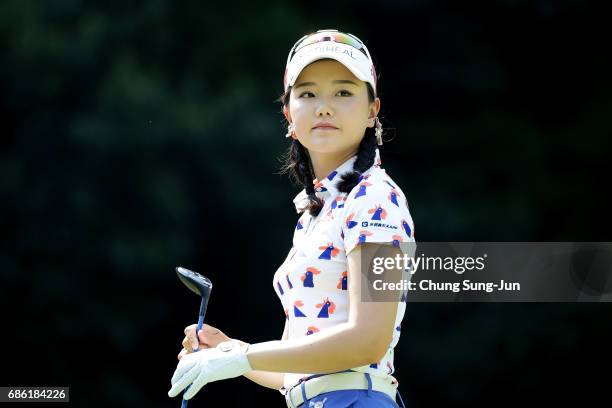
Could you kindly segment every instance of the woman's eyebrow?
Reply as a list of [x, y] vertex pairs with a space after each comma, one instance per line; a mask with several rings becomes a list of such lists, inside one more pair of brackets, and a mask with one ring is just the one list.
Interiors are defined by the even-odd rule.
[[[351, 84], [357, 86], [359, 85], [350, 80], [335, 80], [331, 83], [338, 84], [336, 83]], [[316, 83], [314, 82], [302, 82], [294, 87], [294, 89], [296, 89], [300, 87], [307, 86], [316, 85]]]

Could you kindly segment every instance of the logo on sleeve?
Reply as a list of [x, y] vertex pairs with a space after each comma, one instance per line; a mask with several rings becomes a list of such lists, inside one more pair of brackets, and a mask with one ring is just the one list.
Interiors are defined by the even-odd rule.
[[376, 228], [385, 228], [387, 229], [398, 230], [400, 226], [379, 222], [374, 222], [362, 221], [361, 226], [365, 228], [367, 227]]

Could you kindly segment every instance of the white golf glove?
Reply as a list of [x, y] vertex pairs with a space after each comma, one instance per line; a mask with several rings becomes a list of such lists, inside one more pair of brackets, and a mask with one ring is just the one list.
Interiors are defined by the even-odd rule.
[[218, 344], [216, 348], [205, 349], [184, 355], [179, 362], [171, 380], [172, 386], [168, 393], [169, 397], [174, 397], [191, 384], [190, 388], [182, 397], [189, 401], [206, 383], [240, 376], [252, 370], [246, 354], [249, 344], [242, 344], [236, 340], [229, 340]]

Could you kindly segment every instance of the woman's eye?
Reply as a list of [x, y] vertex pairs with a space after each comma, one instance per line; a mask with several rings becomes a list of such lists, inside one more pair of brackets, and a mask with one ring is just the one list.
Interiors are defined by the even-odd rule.
[[[350, 91], [346, 90], [342, 90], [337, 93], [338, 94], [340, 94], [340, 96], [352, 96], [352, 94]], [[313, 95], [309, 97], [311, 97], [315, 95], [311, 92], [307, 91], [300, 94], [300, 97], [305, 97], [305, 95]]]

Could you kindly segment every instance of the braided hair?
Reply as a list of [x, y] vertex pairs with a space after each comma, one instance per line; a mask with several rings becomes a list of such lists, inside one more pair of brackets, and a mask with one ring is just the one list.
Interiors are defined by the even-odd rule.
[[[313, 216], [317, 216], [320, 212], [324, 203], [320, 198], [316, 196], [313, 181], [315, 177], [314, 172], [308, 151], [304, 147], [297, 139], [293, 139], [291, 145], [283, 158], [284, 162], [280, 172], [281, 174], [288, 173], [298, 184], [304, 187], [309, 199], [309, 203], [306, 209]], [[360, 143], [357, 155], [357, 159], [354, 163], [353, 170], [341, 175], [339, 180], [336, 185], [337, 190], [344, 193], [348, 193], [359, 183], [361, 175], [374, 164], [377, 145], [377, 141], [374, 128], [366, 128], [365, 134]], [[282, 103], [283, 107], [289, 108], [289, 104], [291, 88], [290, 86], [285, 93], [277, 100]], [[371, 85], [367, 82], [368, 98], [370, 103], [374, 102], [375, 98], [374, 90]]]

